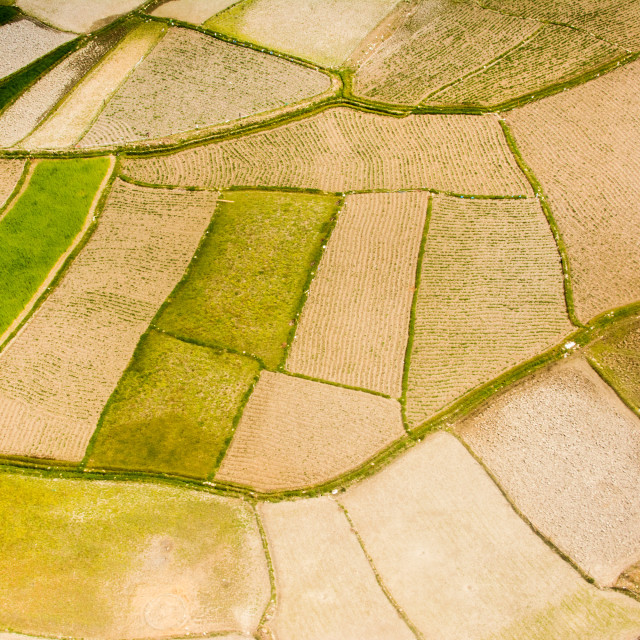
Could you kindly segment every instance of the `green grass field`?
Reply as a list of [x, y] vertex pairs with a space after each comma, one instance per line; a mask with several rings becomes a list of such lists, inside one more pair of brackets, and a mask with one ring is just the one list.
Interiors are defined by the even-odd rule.
[[45, 160], [38, 162], [26, 189], [0, 223], [0, 281], [4, 284], [0, 290], [0, 335], [7, 328], [30, 300], [60, 257], [69, 247], [82, 228], [94, 197], [108, 169], [110, 159], [104, 158]]
[[104, 469], [124, 469], [166, 473], [203, 479], [210, 473], [232, 434], [233, 422], [243, 399], [258, 374], [259, 366], [253, 359], [233, 354], [219, 353], [207, 348], [186, 343], [153, 331], [143, 339], [107, 408], [90, 453], [87, 466]]
[[181, 337], [227, 348], [260, 357], [268, 368], [275, 368], [281, 363], [310, 271], [318, 261], [322, 243], [330, 231], [332, 219], [337, 210], [338, 198], [331, 196], [265, 191], [231, 191], [222, 196], [233, 203], [219, 203], [210, 232], [190, 266], [187, 276], [170, 297], [156, 321], [158, 327]]

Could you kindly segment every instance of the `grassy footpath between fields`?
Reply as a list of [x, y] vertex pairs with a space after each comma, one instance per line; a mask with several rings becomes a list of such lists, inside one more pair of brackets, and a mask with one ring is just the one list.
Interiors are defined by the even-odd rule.
[[48, 160], [38, 163], [25, 190], [0, 221], [0, 281], [4, 282], [0, 294], [0, 335], [7, 328], [30, 300], [62, 254], [66, 251], [82, 228], [96, 193], [109, 167], [109, 158]]

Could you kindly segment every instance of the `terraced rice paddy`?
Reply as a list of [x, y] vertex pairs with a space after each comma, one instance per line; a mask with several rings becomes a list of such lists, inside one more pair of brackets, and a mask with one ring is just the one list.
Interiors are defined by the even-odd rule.
[[21, 159], [0, 159], [0, 212], [17, 187], [21, 177], [24, 172], [26, 161]]
[[151, 13], [156, 16], [175, 19], [199, 25], [230, 6], [236, 4], [237, 0], [170, 0], [155, 8]]

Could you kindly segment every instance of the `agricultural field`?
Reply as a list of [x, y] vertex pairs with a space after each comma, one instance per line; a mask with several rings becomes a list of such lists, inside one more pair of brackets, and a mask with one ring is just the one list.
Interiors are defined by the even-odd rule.
[[393, 400], [355, 390], [343, 388], [273, 372], [263, 371], [254, 392], [249, 398], [230, 446], [215, 477], [219, 481], [245, 486], [264, 492], [299, 489], [329, 481], [359, 466], [404, 434], [399, 404]]
[[583, 323], [612, 308], [631, 303], [640, 297], [640, 256], [637, 250], [637, 238], [640, 231], [640, 184], [636, 178], [640, 159], [640, 123], [637, 116], [639, 97], [635, 87], [640, 79], [640, 62], [636, 61], [593, 81], [508, 114], [507, 119], [521, 154], [542, 185], [567, 250], [577, 316]]
[[244, 49], [190, 29], [174, 28], [168, 32], [110, 100], [81, 142], [82, 147], [108, 146], [142, 140], [154, 139], [220, 124], [273, 110], [317, 96], [331, 88], [330, 77], [319, 72], [251, 49]]
[[640, 452], [640, 431], [635, 417], [584, 360], [573, 359], [535, 376], [506, 392], [459, 427], [462, 437], [486, 465], [515, 504], [542, 534], [549, 539], [600, 585], [613, 585], [622, 572], [640, 559], [640, 474], [637, 463]]
[[17, 188], [21, 178], [25, 170], [26, 162], [24, 159], [0, 159], [0, 216], [3, 216], [3, 209]]
[[146, 183], [223, 188], [234, 185], [250, 187], [287, 187], [339, 192], [365, 190], [396, 190], [425, 188], [456, 193], [513, 196], [532, 194], [531, 187], [519, 169], [495, 117], [436, 115], [392, 118], [345, 108], [334, 108], [275, 129], [165, 155], [126, 159], [123, 164], [124, 174]]
[[537, 199], [515, 200], [476, 200], [435, 196], [429, 223], [416, 303], [406, 391], [407, 417], [410, 427], [415, 427], [458, 397], [559, 342], [572, 328], [566, 313], [560, 257], [549, 227]]
[[417, 263], [430, 197], [427, 192], [363, 194], [348, 196], [311, 285], [308, 300], [303, 309], [286, 365], [288, 370], [309, 376], [400, 397]]
[[138, 342], [162, 302], [181, 278], [211, 218], [218, 193], [171, 191], [141, 188], [120, 181], [115, 183], [95, 230], [60, 282], [24, 328], [0, 354], [0, 451], [4, 454], [81, 461], [101, 412], [131, 357]]
[[152, 15], [160, 17], [170, 18], [199, 25], [211, 18], [218, 13], [237, 3], [238, 0], [170, 0], [161, 4], [150, 12]]
[[233, 5], [227, 10], [205, 22], [204, 26], [242, 41], [248, 41], [268, 49], [292, 55], [325, 67], [338, 68], [367, 35], [397, 4], [397, 0], [297, 0], [293, 8], [289, 0], [244, 0]]

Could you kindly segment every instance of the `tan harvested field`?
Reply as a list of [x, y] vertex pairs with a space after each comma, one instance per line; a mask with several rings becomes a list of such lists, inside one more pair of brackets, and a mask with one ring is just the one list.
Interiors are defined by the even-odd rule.
[[231, 44], [190, 29], [172, 28], [112, 98], [79, 145], [84, 147], [103, 146], [157, 138], [215, 125], [284, 107], [322, 93], [330, 88], [331, 82], [327, 75], [273, 56]]
[[0, 26], [0, 73], [0, 79], [11, 74], [75, 37], [76, 35], [55, 30], [26, 19], [22, 19]]
[[550, 85], [567, 81], [624, 55], [625, 50], [605, 42], [592, 35], [557, 25], [547, 24], [512, 53], [457, 83], [435, 94], [426, 101], [430, 104], [461, 104], [496, 105], [529, 93], [539, 91]]
[[411, 427], [416, 427], [436, 412], [468, 391], [557, 343], [572, 330], [566, 311], [560, 258], [551, 232], [537, 199], [515, 200], [470, 200], [436, 196], [429, 226], [416, 307], [413, 345], [410, 357], [407, 394], [407, 417]]
[[567, 248], [577, 316], [584, 322], [611, 308], [627, 304], [640, 298], [640, 257], [637, 241], [640, 232], [640, 182], [637, 178], [640, 168], [640, 121], [637, 114], [640, 106], [640, 93], [636, 90], [640, 79], [640, 62], [637, 61], [584, 85], [535, 103], [509, 114], [507, 118], [523, 157], [530, 166], [543, 187]]
[[506, 640], [572, 640], [576, 638], [630, 640], [640, 633], [640, 606], [628, 598], [613, 593], [600, 593], [551, 550], [517, 515], [483, 469], [454, 437], [444, 432], [430, 436], [376, 475], [347, 490], [339, 500], [346, 508], [383, 582], [412, 622], [430, 640], [484, 640], [500, 638]]
[[3, 159], [0, 159], [0, 211], [14, 191], [24, 171], [26, 163], [25, 159]]
[[141, 4], [143, 0], [16, 0], [16, 4], [22, 11], [39, 19], [46, 23], [61, 29], [78, 33], [88, 33], [96, 30], [110, 23], [120, 16], [132, 10]]
[[377, 582], [373, 571], [341, 508], [329, 497], [301, 501], [260, 504], [259, 511], [266, 533], [275, 573], [277, 597], [275, 615], [266, 625], [279, 640], [415, 640], [415, 637], [384, 594]]
[[325, 482], [360, 465], [390, 443], [404, 435], [399, 402], [378, 396], [264, 370], [245, 408], [230, 446], [215, 477], [216, 480], [251, 487], [260, 491], [274, 491], [303, 488]]
[[311, 285], [308, 299], [303, 309], [286, 366], [291, 371], [352, 386], [378, 391], [394, 397], [400, 397], [418, 255], [430, 196], [424, 192], [363, 194], [348, 196]]
[[238, 2], [238, 0], [170, 0], [151, 11], [151, 14], [160, 17], [172, 18], [199, 25], [207, 20], [217, 13]]
[[289, 0], [253, 0], [240, 3], [205, 23], [206, 27], [240, 39], [250, 41], [272, 50], [284, 52], [324, 66], [338, 68], [367, 35], [397, 4], [399, 0], [297, 0], [293, 6]]
[[335, 108], [276, 129], [157, 157], [124, 160], [124, 171], [133, 178], [151, 183], [220, 188], [231, 186], [270, 186], [314, 188], [329, 191], [376, 189], [396, 190], [426, 187], [459, 193], [498, 195], [523, 195], [532, 193], [530, 185], [518, 168], [494, 117], [436, 115], [407, 117], [399, 119], [343, 108]]
[[37, 81], [0, 115], [0, 147], [7, 147], [15, 145], [32, 131], [79, 80], [94, 66], [113, 44], [115, 33], [90, 41], [87, 45], [66, 57], [49, 72]]
[[640, 453], [640, 423], [584, 360], [572, 360], [536, 375], [508, 391], [459, 427], [463, 438], [488, 467], [516, 505], [538, 529], [601, 585], [612, 585], [624, 569], [640, 559], [640, 473], [638, 465]]
[[156, 22], [144, 23], [130, 33], [83, 79], [66, 100], [45, 122], [20, 145], [29, 149], [66, 147], [74, 144], [81, 138], [98, 116], [112, 95], [121, 85], [167, 30], [165, 26]]
[[70, 460], [81, 459], [103, 408], [129, 361], [139, 339], [162, 302], [181, 278], [209, 222], [217, 197], [217, 193], [170, 191], [142, 188], [118, 181], [109, 197], [97, 228], [60, 283], [17, 336], [0, 355], [0, 453]]

